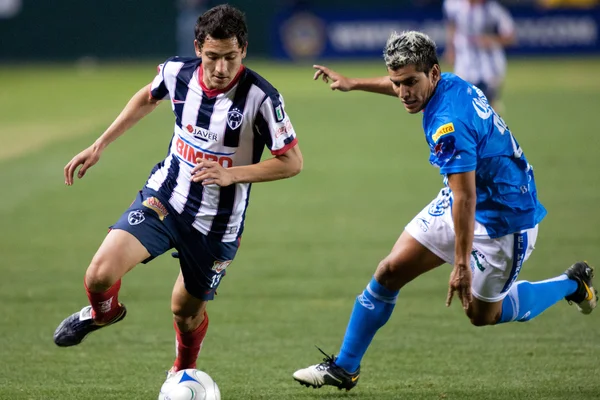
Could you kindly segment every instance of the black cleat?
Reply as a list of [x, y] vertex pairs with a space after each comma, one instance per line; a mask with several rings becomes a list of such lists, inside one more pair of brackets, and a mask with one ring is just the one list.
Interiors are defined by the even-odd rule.
[[586, 262], [577, 262], [565, 271], [565, 273], [569, 279], [576, 281], [578, 284], [578, 289], [572, 294], [564, 298], [571, 304], [575, 303], [579, 311], [584, 314], [590, 314], [597, 304], [598, 292], [593, 286], [592, 279], [594, 276], [594, 269]]
[[64, 347], [74, 346], [82, 342], [85, 337], [90, 333], [99, 329], [116, 323], [122, 320], [126, 315], [126, 307], [122, 304], [120, 304], [120, 311], [118, 315], [109, 322], [102, 324], [96, 323], [92, 318], [92, 306], [86, 306], [80, 311], [73, 314], [62, 321], [55, 331], [54, 336], [54, 341], [57, 346]]
[[325, 385], [335, 386], [339, 389], [345, 389], [348, 391], [357, 385], [360, 374], [360, 367], [353, 373], [349, 373], [341, 367], [335, 364], [335, 356], [330, 356], [317, 347], [325, 356], [322, 363], [298, 370], [293, 374], [293, 378], [301, 384], [307, 387], [319, 388]]

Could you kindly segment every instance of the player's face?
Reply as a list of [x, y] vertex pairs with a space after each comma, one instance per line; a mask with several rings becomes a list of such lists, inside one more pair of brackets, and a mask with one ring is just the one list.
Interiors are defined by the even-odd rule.
[[436, 85], [440, 78], [440, 70], [438, 65], [434, 65], [427, 75], [426, 73], [417, 71], [414, 65], [408, 65], [397, 70], [393, 70], [387, 69], [396, 93], [407, 111], [412, 114], [419, 112], [424, 108], [434, 91]]
[[219, 39], [215, 39], [210, 36], [207, 36], [202, 46], [196, 41], [194, 41], [197, 57], [202, 58], [203, 78], [203, 83], [210, 89], [223, 89], [227, 87], [236, 76], [246, 55], [246, 48], [241, 48], [238, 43], [237, 38]]

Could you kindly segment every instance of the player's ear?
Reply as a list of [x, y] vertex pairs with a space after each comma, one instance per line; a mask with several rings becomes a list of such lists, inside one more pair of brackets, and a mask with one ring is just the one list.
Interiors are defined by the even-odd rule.
[[243, 48], [241, 53], [241, 57], [243, 60], [246, 56], [247, 55], [247, 51], [248, 43], [246, 43], [246, 44]]
[[431, 77], [434, 84], [438, 82], [440, 80], [441, 76], [441, 70], [439, 64], [434, 64], [430, 72], [431, 72]]
[[195, 52], [198, 58], [202, 57], [201, 56], [201, 46], [198, 41], [199, 40], [194, 39], [194, 44]]

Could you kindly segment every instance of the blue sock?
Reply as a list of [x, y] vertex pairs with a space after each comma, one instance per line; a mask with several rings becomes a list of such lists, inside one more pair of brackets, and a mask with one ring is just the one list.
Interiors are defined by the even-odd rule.
[[501, 317], [498, 323], [502, 323], [516, 321], [524, 322], [534, 318], [553, 305], [576, 291], [578, 287], [577, 282], [568, 278], [564, 273], [558, 277], [538, 282], [519, 281], [514, 284], [509, 291], [502, 304], [502, 312]]
[[399, 291], [393, 291], [386, 288], [379, 284], [373, 277], [365, 290], [357, 297], [344, 338], [340, 351], [335, 363], [347, 371], [351, 373], [357, 370], [363, 357], [377, 330], [387, 322], [393, 311]]

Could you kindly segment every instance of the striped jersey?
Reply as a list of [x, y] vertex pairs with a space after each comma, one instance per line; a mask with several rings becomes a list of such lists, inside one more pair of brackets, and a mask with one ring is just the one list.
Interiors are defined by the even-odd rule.
[[158, 99], [169, 99], [175, 118], [174, 130], [166, 158], [155, 166], [146, 183], [146, 187], [155, 191], [160, 200], [169, 204], [183, 224], [190, 225], [205, 235], [224, 242], [234, 241], [242, 234], [251, 187], [250, 183], [239, 183], [224, 187], [191, 182], [191, 171], [198, 158], [216, 161], [225, 168], [254, 164], [260, 161], [265, 145], [274, 156], [283, 154], [297, 143], [296, 135], [284, 107], [284, 100], [274, 87], [258, 74], [243, 66], [227, 88], [221, 90], [207, 89], [202, 81], [201, 59], [173, 57], [161, 64], [151, 86], [151, 97]]
[[444, 0], [444, 12], [446, 19], [454, 24], [455, 30], [453, 45], [455, 49], [455, 58], [454, 73], [466, 80], [477, 85], [483, 83], [494, 86], [502, 82], [506, 71], [506, 58], [504, 48], [500, 45], [490, 48], [483, 48], [477, 45], [475, 38], [480, 35], [491, 34], [511, 35], [514, 31], [514, 22], [509, 12], [501, 5], [495, 1], [487, 0], [480, 4], [470, 4], [468, 0]]

